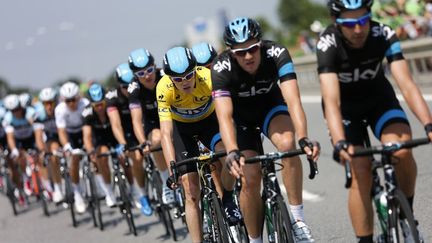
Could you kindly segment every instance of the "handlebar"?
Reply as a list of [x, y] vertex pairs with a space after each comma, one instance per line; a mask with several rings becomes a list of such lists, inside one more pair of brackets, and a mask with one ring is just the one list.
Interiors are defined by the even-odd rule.
[[179, 161], [180, 162], [171, 162], [171, 170], [176, 180], [178, 177], [178, 173], [177, 168], [185, 165], [190, 163], [201, 162], [206, 162], [210, 161], [211, 162], [215, 161], [220, 158], [226, 156], [226, 151], [220, 151], [216, 152], [211, 152], [198, 156]]
[[[306, 153], [301, 149], [297, 149], [295, 150], [284, 152], [272, 152], [248, 158], [245, 161], [245, 163], [250, 164], [255, 163], [266, 160], [271, 161], [273, 161], [284, 158], [297, 156]], [[317, 165], [317, 163], [311, 159], [308, 158], [309, 165], [310, 171], [309, 175], [309, 179], [314, 179], [317, 174], [319, 173]]]
[[375, 154], [391, 154], [399, 150], [411, 148], [430, 143], [430, 142], [429, 138], [422, 138], [418, 139], [415, 139], [403, 142], [391, 142], [384, 144], [367, 148], [356, 149], [354, 153], [350, 156], [354, 157], [369, 156]]

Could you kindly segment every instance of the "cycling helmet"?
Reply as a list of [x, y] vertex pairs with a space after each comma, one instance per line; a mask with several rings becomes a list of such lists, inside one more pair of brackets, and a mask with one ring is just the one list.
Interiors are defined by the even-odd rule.
[[103, 87], [98, 83], [93, 83], [89, 88], [87, 92], [89, 98], [92, 103], [95, 102], [99, 102], [103, 100], [105, 95], [105, 91]]
[[197, 63], [195, 58], [190, 49], [182, 47], [175, 47], [168, 50], [164, 56], [163, 63], [163, 70], [166, 75], [173, 76], [183, 76], [192, 71], [196, 67]]
[[225, 27], [224, 36], [224, 41], [226, 45], [230, 47], [233, 45], [243, 43], [251, 39], [261, 39], [262, 34], [260, 24], [259, 26], [258, 22], [249, 18], [241, 17], [235, 19], [228, 23], [229, 24]]
[[20, 100], [19, 101], [19, 96], [15, 94], [9, 94], [11, 95], [7, 95], [4, 99], [4, 105], [7, 110], [14, 110], [21, 107]]
[[143, 48], [141, 48], [131, 52], [129, 56], [129, 65], [132, 71], [135, 72], [139, 70], [143, 69], [154, 64], [154, 59], [152, 55], [151, 55], [149, 51]]
[[39, 100], [42, 102], [51, 101], [55, 101], [57, 97], [57, 93], [56, 90], [50, 87], [48, 87], [43, 89], [42, 89], [39, 94]]
[[116, 69], [116, 78], [119, 83], [125, 85], [127, 85], [133, 81], [134, 76], [132, 71], [127, 63], [121, 63], [123, 64], [119, 64]]
[[348, 10], [354, 10], [366, 7], [366, 8], [370, 9], [373, 3], [373, 0], [329, 0], [328, 3], [328, 7], [332, 16], [339, 16], [341, 12]]
[[208, 43], [204, 42], [203, 42], [196, 44], [191, 48], [194, 56], [195, 56], [197, 63], [198, 66], [205, 66], [210, 64], [217, 55], [217, 53], [213, 46]]
[[19, 95], [19, 98], [21, 107], [26, 107], [31, 105], [32, 101], [32, 96], [28, 93], [23, 93]]
[[75, 97], [79, 95], [79, 92], [80, 90], [77, 84], [73, 82], [67, 82], [61, 86], [60, 91], [60, 95], [65, 99], [70, 99]]

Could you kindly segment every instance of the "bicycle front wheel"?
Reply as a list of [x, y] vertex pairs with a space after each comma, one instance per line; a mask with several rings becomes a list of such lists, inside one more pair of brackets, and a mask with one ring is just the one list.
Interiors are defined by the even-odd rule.
[[276, 197], [276, 203], [273, 208], [273, 219], [274, 233], [273, 237], [275, 241], [273, 241], [279, 243], [283, 243], [287, 242], [290, 243], [294, 243], [293, 235], [292, 226], [289, 213], [285, 203], [281, 195], [277, 196]]
[[137, 236], [137, 232], [132, 212], [131, 207], [131, 202], [129, 196], [128, 198], [127, 190], [126, 181], [123, 174], [118, 179], [118, 183], [120, 194], [122, 206], [121, 207], [121, 212], [125, 217], [128, 224], [129, 230], [129, 232], [136, 236]]
[[230, 236], [230, 232], [231, 232], [224, 213], [223, 208], [223, 207], [220, 201], [217, 197], [216, 194], [212, 193], [210, 197], [211, 207], [212, 214], [214, 219], [213, 221], [215, 229], [215, 233], [217, 234], [217, 242], [219, 243], [223, 243], [234, 242], [234, 240], [229, 240], [233, 238]]
[[414, 217], [408, 202], [404, 194], [398, 189], [396, 189], [394, 194], [393, 203], [389, 204], [388, 213], [388, 223], [387, 238], [387, 242], [394, 243], [403, 242], [402, 238], [403, 239], [412, 239], [408, 242], [413, 242], [418, 243], [420, 242], [419, 238], [419, 234], [417, 230], [417, 226], [415, 222]]

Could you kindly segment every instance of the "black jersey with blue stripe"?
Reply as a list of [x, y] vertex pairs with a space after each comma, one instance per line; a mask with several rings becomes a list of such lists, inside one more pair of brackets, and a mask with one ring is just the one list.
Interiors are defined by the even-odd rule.
[[404, 59], [401, 48], [400, 43], [395, 31], [388, 26], [371, 20], [370, 25], [370, 31], [364, 46], [361, 48], [351, 48], [346, 42], [342, 34], [336, 25], [331, 25], [321, 34], [317, 45], [318, 73], [337, 73], [340, 85], [341, 100], [357, 100], [369, 97], [383, 94], [383, 92], [394, 92], [390, 83], [385, 75], [382, 63], [385, 57], [388, 63], [398, 60]]

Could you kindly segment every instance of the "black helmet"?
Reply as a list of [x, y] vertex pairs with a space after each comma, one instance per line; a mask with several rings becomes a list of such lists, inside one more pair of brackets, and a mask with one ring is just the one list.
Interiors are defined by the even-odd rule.
[[150, 52], [146, 49], [142, 48], [134, 50], [130, 53], [129, 58], [129, 65], [132, 71], [135, 72], [148, 67], [154, 64], [154, 59]]
[[233, 45], [243, 43], [251, 39], [261, 39], [262, 34], [260, 25], [255, 20], [248, 18], [240, 17], [242, 18], [237, 18], [233, 20], [225, 27], [224, 36], [224, 41], [226, 45], [230, 47]]
[[354, 10], [359, 9], [365, 7], [369, 9], [370, 9], [373, 3], [373, 0], [329, 0], [328, 3], [328, 7], [332, 16], [339, 16], [341, 12], [348, 10]]
[[163, 63], [163, 69], [164, 73], [170, 76], [183, 76], [192, 71], [196, 67], [197, 63], [195, 58], [190, 49], [183, 47], [175, 47], [168, 50], [164, 56]]
[[211, 44], [210, 44], [206, 42], [201, 42], [199, 43], [194, 45], [191, 49], [197, 61], [197, 65], [200, 66], [206, 66], [211, 63], [212, 63], [213, 59], [217, 56], [217, 52], [216, 51]]

